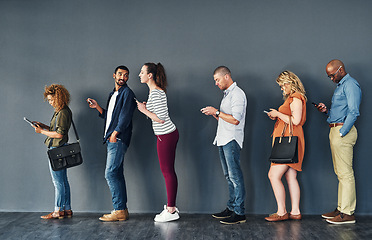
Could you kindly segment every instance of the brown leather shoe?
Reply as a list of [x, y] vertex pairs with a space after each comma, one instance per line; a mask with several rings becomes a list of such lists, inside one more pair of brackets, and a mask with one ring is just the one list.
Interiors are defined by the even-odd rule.
[[301, 220], [302, 219], [302, 215], [300, 214], [295, 215], [289, 214], [289, 219], [294, 220]]
[[55, 211], [53, 212], [52, 212], [46, 215], [40, 217], [43, 219], [63, 219], [64, 217], [64, 211]]
[[337, 208], [333, 211], [328, 213], [326, 213], [322, 215], [321, 216], [326, 219], [331, 219], [335, 217], [340, 214], [340, 212]]
[[71, 210], [64, 210], [64, 217], [71, 218], [73, 215], [73, 211]]
[[325, 220], [329, 223], [336, 224], [352, 224], [356, 222], [354, 214], [350, 215], [342, 213], [341, 213], [335, 217], [331, 219], [329, 219]]
[[100, 216], [99, 220], [104, 221], [110, 222], [111, 221], [124, 221], [129, 219], [129, 216], [128, 209], [124, 209], [126, 210], [115, 210], [110, 213], [112, 214], [104, 214], [101, 218]]
[[280, 221], [284, 221], [289, 219], [289, 213], [287, 213], [282, 216], [281, 216], [276, 213], [272, 214], [268, 217], [265, 218], [265, 220], [272, 222]]

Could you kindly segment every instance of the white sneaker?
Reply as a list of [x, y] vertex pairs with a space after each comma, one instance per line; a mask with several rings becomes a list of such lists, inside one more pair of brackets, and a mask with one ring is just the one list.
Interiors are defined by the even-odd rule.
[[[160, 213], [155, 215], [157, 216], [155, 217], [159, 217], [164, 211], [165, 210], [167, 210], [167, 205], [164, 205], [164, 210]], [[177, 210], [178, 210], [178, 209], [177, 208]]]
[[176, 220], [180, 218], [178, 212], [179, 214], [179, 210], [176, 207], [176, 211], [173, 213], [168, 212], [167, 207], [168, 206], [164, 205], [164, 209], [161, 213], [156, 215], [154, 219], [155, 222], [167, 222]]

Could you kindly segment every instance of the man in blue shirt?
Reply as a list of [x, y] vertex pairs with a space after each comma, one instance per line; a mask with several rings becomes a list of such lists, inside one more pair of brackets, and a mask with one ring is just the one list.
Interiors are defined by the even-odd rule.
[[234, 224], [246, 222], [244, 201], [245, 199], [245, 192], [244, 181], [240, 163], [240, 151], [243, 146], [245, 118], [246, 113], [247, 101], [244, 91], [232, 80], [230, 70], [224, 66], [219, 66], [214, 72], [214, 77], [215, 83], [224, 93], [219, 110], [210, 106], [200, 109], [203, 114], [212, 116], [218, 120], [218, 126], [216, 136], [213, 144], [218, 146], [222, 168], [228, 183], [229, 193], [229, 199], [227, 203], [227, 207], [224, 211], [211, 215], [215, 218], [220, 219], [222, 224]]
[[124, 66], [118, 66], [115, 70], [113, 76], [115, 83], [115, 88], [110, 94], [107, 103], [107, 108], [103, 109], [94, 99], [88, 98], [87, 100], [90, 108], [94, 108], [99, 112], [99, 116], [105, 120], [105, 129], [103, 142], [107, 144], [107, 159], [106, 163], [105, 176], [112, 195], [112, 199], [114, 210], [110, 214], [106, 214], [99, 218], [102, 221], [120, 221], [127, 220], [129, 217], [127, 206], [127, 197], [125, 181], [123, 171], [124, 156], [129, 146], [132, 133], [132, 118], [136, 105], [134, 98], [136, 98], [132, 90], [128, 87], [127, 82], [129, 78], [129, 69]]
[[356, 205], [356, 196], [354, 172], [352, 167], [353, 161], [353, 148], [357, 139], [357, 130], [354, 125], [356, 120], [359, 115], [359, 106], [361, 102], [361, 89], [359, 83], [346, 72], [344, 64], [339, 60], [336, 59], [329, 62], [326, 67], [326, 72], [328, 76], [333, 82], [337, 84], [332, 100], [331, 108], [328, 110], [324, 103], [319, 103], [317, 107], [319, 111], [326, 113], [328, 116], [327, 122], [329, 123], [330, 129], [329, 138], [333, 161], [334, 169], [339, 181], [338, 196], [338, 207], [332, 212], [321, 215], [330, 223], [335, 224], [356, 223], [354, 214]]

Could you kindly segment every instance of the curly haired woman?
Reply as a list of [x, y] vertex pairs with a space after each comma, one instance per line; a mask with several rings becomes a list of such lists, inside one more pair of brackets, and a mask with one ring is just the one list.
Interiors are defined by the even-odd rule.
[[[54, 84], [45, 87], [44, 98], [54, 109], [54, 113], [49, 126], [37, 121], [33, 121], [36, 134], [40, 133], [46, 136], [45, 145], [49, 148], [55, 148], [64, 145], [68, 142], [68, 132], [71, 125], [72, 117], [72, 113], [68, 106], [70, 99], [70, 95], [67, 89], [63, 85]], [[72, 217], [70, 188], [67, 176], [67, 170], [65, 169], [58, 171], [53, 171], [49, 164], [50, 171], [55, 189], [55, 208], [53, 212], [44, 216], [41, 216], [42, 219], [61, 219], [65, 217]]]

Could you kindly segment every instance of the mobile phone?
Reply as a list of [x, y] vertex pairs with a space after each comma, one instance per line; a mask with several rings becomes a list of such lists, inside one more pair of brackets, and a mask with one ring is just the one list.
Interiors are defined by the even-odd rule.
[[270, 113], [268, 111], [264, 110], [263, 112], [267, 114]]
[[88, 98], [89, 105], [92, 105], [94, 103], [89, 99]]
[[[311, 103], [319, 110], [318, 108], [319, 106], [320, 105], [313, 102]], [[327, 112], [325, 111], [326, 112], [322, 112], [327, 115]]]
[[138, 102], [141, 102], [136, 98], [134, 96], [134, 100]]
[[24, 120], [25, 121], [31, 125], [32, 126], [37, 126], [37, 125], [33, 123], [28, 119], [25, 117], [23, 118]]

